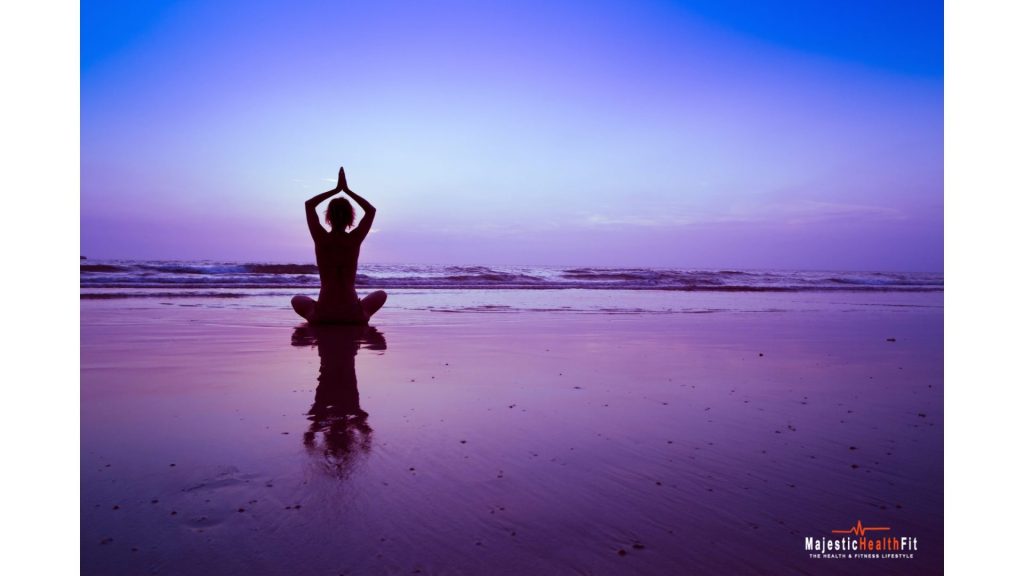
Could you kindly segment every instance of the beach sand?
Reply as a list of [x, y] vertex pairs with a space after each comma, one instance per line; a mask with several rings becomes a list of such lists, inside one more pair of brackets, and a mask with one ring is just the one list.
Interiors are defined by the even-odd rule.
[[[893, 574], [935, 574], [943, 569], [943, 295], [718, 295], [686, 312], [655, 314], [648, 299], [692, 296], [636, 294], [642, 305], [584, 312], [556, 311], [550, 303], [583, 296], [557, 291], [536, 296], [517, 292], [519, 300], [540, 299], [536, 306], [504, 308], [485, 299], [471, 310], [443, 313], [445, 296], [395, 293], [370, 330], [311, 330], [288, 310], [287, 300], [176, 299], [82, 300], [81, 309], [81, 558], [83, 574]], [[835, 538], [858, 523], [919, 542], [913, 559], [810, 559], [804, 538]], [[406, 306], [435, 299], [441, 306]]]

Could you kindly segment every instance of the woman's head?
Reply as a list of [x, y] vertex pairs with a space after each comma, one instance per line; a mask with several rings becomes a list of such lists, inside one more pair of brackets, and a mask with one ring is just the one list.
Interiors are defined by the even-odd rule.
[[354, 218], [354, 212], [351, 204], [346, 198], [335, 198], [329, 202], [326, 213], [326, 222], [334, 229], [347, 229], [352, 226]]

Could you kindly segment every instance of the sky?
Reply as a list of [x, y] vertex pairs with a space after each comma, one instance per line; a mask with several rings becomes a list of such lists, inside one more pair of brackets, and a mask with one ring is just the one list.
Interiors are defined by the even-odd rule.
[[362, 251], [362, 262], [504, 265], [656, 266], [690, 268], [943, 271], [943, 6], [941, 2], [820, 1], [471, 1], [241, 2], [83, 0], [81, 9], [81, 253], [91, 259], [193, 259], [312, 263], [314, 256], [302, 209], [304, 200], [333, 186], [339, 164], [345, 166], [350, 185], [379, 209]]

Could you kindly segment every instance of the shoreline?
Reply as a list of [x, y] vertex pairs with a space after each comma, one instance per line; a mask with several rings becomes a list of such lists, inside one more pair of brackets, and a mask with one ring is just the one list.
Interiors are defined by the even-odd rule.
[[[436, 313], [459, 294], [398, 296], [374, 319], [377, 335], [309, 336], [276, 298], [253, 298], [236, 307], [211, 299], [175, 302], [82, 300], [82, 566], [85, 571], [195, 573], [530, 573], [786, 572], [791, 573], [931, 573], [942, 566], [942, 295], [911, 305], [883, 297], [844, 303], [811, 296], [776, 314], [781, 299], [745, 298], [719, 313], [657, 314], [643, 301], [641, 313], [484, 312], [465, 301], [459, 313]], [[883, 522], [923, 543], [913, 562], [880, 559], [867, 564], [807, 558], [802, 540], [857, 523]], [[352, 407], [349, 369], [365, 419], [348, 414], [313, 414], [324, 372], [343, 384], [333, 388], [334, 405]]]

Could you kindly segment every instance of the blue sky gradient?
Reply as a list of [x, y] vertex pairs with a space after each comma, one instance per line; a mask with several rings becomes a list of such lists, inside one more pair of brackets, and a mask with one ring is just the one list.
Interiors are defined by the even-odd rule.
[[938, 2], [405, 2], [82, 2], [82, 251], [93, 258], [240, 259], [254, 261], [313, 261], [301, 208], [304, 199], [332, 186], [338, 164], [345, 164], [352, 187], [378, 205], [378, 218], [363, 252], [363, 261], [388, 262], [904, 270], [943, 270], [943, 98], [942, 4]]

